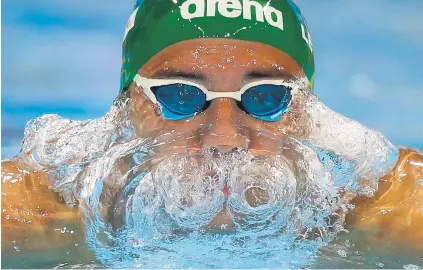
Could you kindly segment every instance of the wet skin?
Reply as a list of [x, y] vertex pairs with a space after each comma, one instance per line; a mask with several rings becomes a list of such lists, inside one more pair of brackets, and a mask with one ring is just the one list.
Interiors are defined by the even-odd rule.
[[[297, 136], [308, 136], [302, 128], [302, 122], [306, 117], [301, 109], [301, 100], [292, 102], [293, 109], [276, 122], [265, 122], [254, 118], [240, 110], [234, 100], [226, 98], [216, 99], [206, 111], [188, 120], [170, 121], [162, 118], [157, 109], [133, 83], [128, 90], [132, 100], [130, 104], [130, 118], [139, 137], [154, 137], [169, 133], [190, 134], [189, 138], [181, 136], [174, 141], [174, 151], [190, 151], [198, 153], [211, 148], [221, 153], [226, 153], [238, 147], [246, 149], [255, 155], [276, 155], [283, 145], [279, 139], [268, 139], [283, 134]], [[263, 79], [290, 79], [303, 75], [300, 66], [286, 54], [272, 47], [259, 43], [243, 41], [216, 39], [197, 39], [176, 44], [159, 53], [140, 69], [139, 74], [145, 77], [158, 78], [187, 78], [202, 84], [212, 91], [237, 91], [247, 82]], [[369, 199], [355, 198], [356, 209], [346, 216], [346, 220], [348, 228], [362, 228], [366, 230], [372, 230], [393, 241], [404, 241], [417, 247], [423, 248], [423, 231], [419, 228], [423, 222], [423, 188], [419, 182], [423, 177], [423, 155], [413, 150], [402, 150], [399, 161], [391, 173], [381, 179], [379, 189], [375, 197]], [[2, 177], [9, 175], [8, 181], [2, 180], [2, 204], [6, 210], [2, 212], [2, 230], [9, 233], [3, 234], [2, 246], [11, 248], [9, 240], [38, 235], [47, 246], [65, 245], [69, 243], [53, 235], [47, 235], [45, 228], [58, 221], [78, 225], [79, 212], [66, 206], [61, 200], [59, 195], [48, 189], [47, 181], [42, 173], [23, 169], [24, 165], [11, 162], [2, 162]], [[231, 222], [223, 210], [209, 225], [212, 229]], [[32, 221], [30, 225], [19, 222], [22, 218]], [[32, 213], [27, 215], [22, 211], [13, 211], [18, 208]], [[167, 149], [158, 155], [168, 155]], [[291, 156], [285, 155], [288, 163]], [[382, 214], [382, 209], [391, 211]], [[22, 179], [15, 182], [9, 179]], [[46, 212], [51, 213], [47, 216], [42, 214]], [[263, 201], [267, 197], [262, 195]]]

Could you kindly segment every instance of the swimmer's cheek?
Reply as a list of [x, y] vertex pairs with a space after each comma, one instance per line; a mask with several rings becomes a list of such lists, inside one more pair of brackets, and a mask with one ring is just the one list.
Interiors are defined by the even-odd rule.
[[423, 221], [423, 154], [413, 150], [401, 150], [399, 161], [390, 174], [381, 178], [379, 189], [375, 197], [367, 199], [363, 198], [356, 199], [354, 203], [356, 207], [347, 217], [347, 224], [350, 228], [361, 229], [375, 232], [375, 239], [384, 239], [390, 241], [407, 244], [423, 250], [423, 231], [421, 228]]

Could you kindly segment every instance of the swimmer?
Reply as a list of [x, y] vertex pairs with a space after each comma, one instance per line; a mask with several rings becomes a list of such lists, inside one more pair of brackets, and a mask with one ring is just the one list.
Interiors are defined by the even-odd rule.
[[[402, 243], [423, 249], [423, 154], [413, 149], [400, 148], [394, 163], [380, 172], [373, 167], [377, 163], [376, 152], [387, 159], [390, 144], [377, 134], [367, 129], [363, 132], [353, 133], [363, 127], [359, 123], [334, 115], [313, 96], [314, 63], [312, 42], [308, 27], [297, 6], [290, 0], [267, 1], [263, 0], [189, 0], [185, 1], [145, 0], [137, 5], [127, 24], [123, 45], [123, 61], [120, 92], [114, 105], [126, 111], [136, 139], [159, 138], [172, 144], [167, 148], [158, 143], [154, 154], [159, 162], [147, 162], [154, 172], [141, 182], [136, 194], [149, 194], [148, 186], [161, 185], [167, 214], [180, 226], [214, 231], [236, 230], [252, 222], [237, 200], [242, 196], [253, 209], [274, 201], [278, 208], [272, 214], [286, 219], [290, 213], [279, 213], [279, 209], [291, 209], [298, 187], [308, 188], [308, 184], [301, 184], [317, 156], [301, 151], [309, 144], [354, 161], [360, 160], [359, 185], [365, 186], [373, 182], [374, 194], [367, 196], [361, 192], [347, 192], [344, 184], [337, 191], [347, 203], [355, 206], [348, 209], [339, 207], [338, 211], [346, 228], [353, 228], [374, 232], [387, 241]], [[68, 199], [69, 190], [54, 185], [60, 174], [53, 176], [45, 162], [41, 163], [24, 153], [20, 157], [2, 162], [2, 249], [11, 250], [17, 245], [21, 249], [34, 250], [66, 248], [85, 241], [82, 207], [88, 202]], [[207, 213], [203, 213], [200, 206], [193, 213], [208, 215], [199, 223], [191, 222], [197, 214], [181, 216], [178, 208], [167, 206], [176, 203], [188, 208], [202, 201]], [[75, 158], [89, 153], [74, 153], [65, 158], [73, 165], [84, 160]], [[204, 190], [208, 198], [188, 196], [191, 190]], [[211, 183], [206, 187], [195, 185], [199, 175]], [[317, 180], [326, 181], [324, 186], [333, 188], [328, 177], [318, 176]], [[237, 165], [228, 165], [229, 156], [238, 158]], [[121, 184], [110, 180], [119, 178], [109, 177], [108, 187]], [[111, 221], [116, 229], [126, 220]], [[121, 168], [129, 165], [122, 158], [117, 166]], [[104, 210], [100, 215], [109, 216], [114, 211]], [[170, 190], [175, 190], [175, 197], [166, 196]], [[329, 123], [333, 115], [339, 122]], [[256, 171], [245, 165], [255, 164]], [[260, 178], [268, 180], [264, 185]], [[113, 144], [104, 148], [113, 149]], [[141, 205], [148, 205], [140, 199]]]

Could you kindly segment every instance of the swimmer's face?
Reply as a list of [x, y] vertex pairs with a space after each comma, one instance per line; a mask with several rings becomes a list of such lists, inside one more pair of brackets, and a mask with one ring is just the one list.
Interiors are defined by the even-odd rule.
[[[301, 115], [303, 111], [299, 102], [292, 100], [290, 109], [276, 122], [265, 121], [255, 118], [242, 110], [233, 98], [220, 98], [212, 100], [210, 106], [202, 112], [192, 117], [176, 121], [165, 119], [161, 114], [160, 108], [153, 104], [140, 87], [133, 83], [130, 87], [130, 119], [139, 137], [158, 139], [153, 152], [160, 157], [165, 157], [162, 162], [158, 162], [151, 179], [152, 183], [149, 187], [156, 186], [156, 190], [166, 191], [160, 194], [168, 214], [183, 227], [208, 226], [215, 228], [235, 222], [240, 226], [261, 220], [274, 215], [269, 224], [275, 224], [290, 215], [296, 192], [296, 184], [301, 177], [297, 162], [303, 160], [301, 155], [295, 150], [298, 143], [289, 137], [301, 134]], [[266, 45], [254, 42], [218, 39], [198, 39], [178, 43], [160, 52], [139, 70], [139, 75], [146, 78], [191, 80], [213, 92], [236, 92], [248, 83], [265, 79], [280, 80], [292, 80], [303, 75], [300, 66], [290, 57], [282, 51]], [[259, 211], [250, 210], [259, 205], [263, 208]], [[143, 193], [142, 198], [155, 192], [151, 191]], [[247, 222], [248, 215], [252, 219]]]
[[[204, 86], [210, 91], [221, 92], [236, 92], [247, 83], [264, 79], [273, 79], [290, 80], [302, 75], [301, 67], [289, 56], [283, 52], [270, 46], [255, 42], [220, 39], [196, 39], [182, 42], [169, 47], [155, 56], [139, 70], [139, 74], [146, 78], [182, 79], [194, 81]], [[142, 90], [133, 83], [130, 88], [130, 95], [132, 99], [130, 117], [138, 136], [143, 137], [156, 137], [162, 134], [176, 134], [180, 135], [178, 140], [173, 140], [174, 145], [173, 149], [183, 149], [183, 151], [199, 151], [212, 148], [224, 153], [228, 152], [236, 148], [242, 148], [261, 155], [273, 154], [277, 149], [271, 140], [263, 139], [264, 134], [288, 134], [299, 130], [295, 122], [295, 110], [284, 114], [282, 118], [275, 122], [267, 122], [253, 117], [246, 113], [238, 107], [236, 100], [228, 98], [222, 98], [214, 99], [205, 111], [193, 117], [176, 121], [168, 120], [162, 117], [159, 110], [145, 95]], [[292, 106], [296, 106], [296, 102], [292, 102]]]

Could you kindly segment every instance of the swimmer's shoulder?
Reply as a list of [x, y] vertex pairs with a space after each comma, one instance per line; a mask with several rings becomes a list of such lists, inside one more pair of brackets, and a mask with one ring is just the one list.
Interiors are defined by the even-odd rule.
[[385, 238], [389, 238], [410, 244], [423, 249], [423, 231], [421, 227], [423, 221], [423, 153], [414, 149], [401, 149], [398, 160], [394, 168], [386, 175], [380, 179], [378, 189], [374, 197], [368, 198], [362, 197], [356, 198], [353, 202], [355, 208], [347, 217], [348, 223], [352, 224], [356, 227], [376, 230]]
[[17, 159], [13, 160], [1, 161], [1, 175], [2, 201], [5, 200], [11, 202], [18, 200], [33, 200], [33, 196], [29, 196], [29, 194], [34, 194], [41, 195], [40, 200], [46, 199], [50, 199], [54, 193], [49, 187], [46, 174], [42, 171], [35, 170], [26, 164], [21, 162]]
[[390, 173], [381, 178], [379, 182], [378, 199], [381, 200], [386, 200], [386, 197], [401, 197], [404, 199], [419, 197], [423, 200], [423, 153], [415, 149], [400, 149], [398, 161]]
[[14, 199], [21, 196], [10, 196], [13, 195], [22, 195], [26, 188], [30, 189], [31, 183], [36, 179], [40, 179], [39, 184], [46, 181], [46, 177], [42, 172], [38, 172], [21, 163], [17, 160], [9, 160], [1, 162], [1, 185], [3, 194], [5, 198], [10, 199]]
[[[68, 217], [72, 218], [77, 209], [66, 204], [59, 194], [52, 189], [45, 172], [34, 169], [16, 160], [1, 161], [1, 176], [2, 204], [3, 208], [2, 213], [7, 212], [7, 206], [19, 206], [19, 208], [26, 208], [32, 211], [31, 216], [42, 213], [42, 207], [46, 210], [50, 210], [50, 216], [54, 216], [54, 218], [64, 219]], [[39, 211], [34, 210], [39, 209]], [[13, 211], [17, 213], [18, 211]]]
[[[55, 235], [52, 227], [61, 228], [63, 224], [73, 224], [78, 227], [79, 214], [78, 210], [67, 205], [65, 203], [58, 193], [54, 192], [49, 186], [47, 177], [44, 172], [35, 170], [15, 160], [1, 161], [1, 203], [2, 209], [1, 213], [2, 241], [2, 246], [8, 246], [11, 238], [15, 241], [35, 235], [47, 235], [51, 236]], [[37, 245], [40, 243], [33, 243]]]
[[412, 149], [402, 149], [401, 148], [400, 153], [399, 161], [396, 167], [401, 171], [402, 168], [402, 173], [409, 173], [410, 176], [414, 176], [414, 175], [420, 179], [420, 181], [423, 177], [423, 154], [420, 150]]

